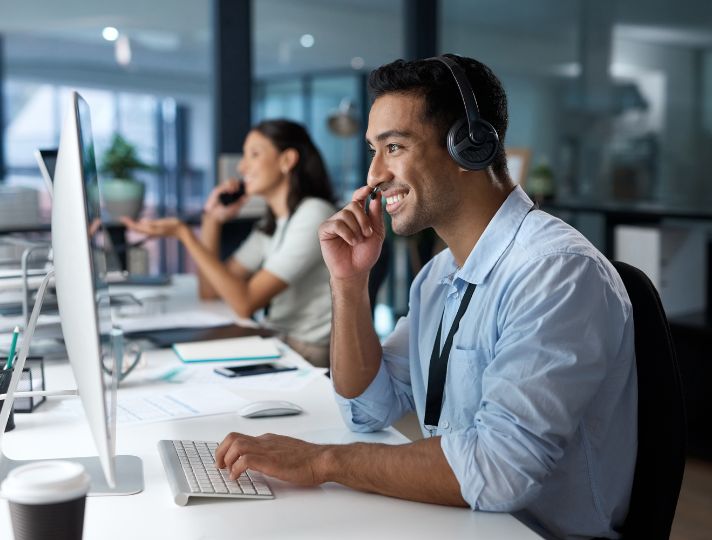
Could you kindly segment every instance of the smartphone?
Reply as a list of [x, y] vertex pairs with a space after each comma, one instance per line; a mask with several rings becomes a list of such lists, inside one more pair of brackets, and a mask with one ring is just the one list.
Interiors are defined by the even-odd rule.
[[268, 364], [257, 364], [240, 366], [224, 367], [214, 369], [215, 372], [226, 377], [236, 377], [254, 375], [276, 373], [287, 371], [292, 371], [297, 369], [297, 367], [293, 367], [279, 366], [275, 364], [266, 363]]
[[245, 190], [244, 183], [241, 182], [239, 187], [236, 191], [232, 192], [223, 192], [219, 194], [219, 199], [222, 205], [227, 206], [232, 204], [238, 200], [245, 194]]

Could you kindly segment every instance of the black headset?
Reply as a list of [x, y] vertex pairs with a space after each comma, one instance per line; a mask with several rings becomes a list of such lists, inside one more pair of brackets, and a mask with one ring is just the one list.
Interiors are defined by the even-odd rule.
[[459, 90], [465, 109], [465, 117], [456, 120], [447, 133], [447, 148], [450, 155], [458, 165], [468, 170], [481, 170], [487, 168], [493, 161], [499, 148], [499, 137], [494, 127], [488, 122], [481, 118], [475, 95], [464, 70], [457, 62], [448, 57], [439, 56], [428, 59], [441, 62], [446, 66], [454, 78]]

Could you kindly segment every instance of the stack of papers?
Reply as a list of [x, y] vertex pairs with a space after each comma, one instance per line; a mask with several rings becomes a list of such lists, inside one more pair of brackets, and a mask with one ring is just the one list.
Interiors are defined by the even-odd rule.
[[173, 349], [180, 360], [186, 363], [203, 362], [224, 362], [244, 360], [266, 360], [279, 358], [281, 354], [272, 338], [266, 339], [260, 336], [252, 336], [248, 337], [235, 338], [207, 341], [174, 344]]

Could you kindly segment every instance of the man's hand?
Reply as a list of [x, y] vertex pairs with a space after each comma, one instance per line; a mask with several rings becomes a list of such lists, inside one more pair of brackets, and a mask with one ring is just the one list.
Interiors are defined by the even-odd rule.
[[233, 432], [228, 434], [216, 450], [215, 455], [216, 467], [230, 470], [230, 478], [234, 480], [248, 468], [282, 480], [305, 486], [314, 486], [324, 482], [324, 463], [328, 446], [309, 443], [293, 438], [271, 434], [254, 437]]
[[151, 220], [144, 218], [137, 222], [127, 217], [122, 217], [121, 221], [128, 229], [145, 234], [149, 236], [160, 237], [180, 237], [181, 234], [188, 230], [187, 226], [178, 218], [172, 217]]
[[379, 257], [385, 234], [384, 222], [382, 212], [382, 203], [380, 197], [369, 202], [371, 211], [368, 217], [364, 211], [363, 205], [372, 190], [368, 185], [354, 191], [352, 202], [321, 225], [319, 229], [319, 237], [323, 257], [333, 279], [347, 279], [367, 274], [374, 265]]

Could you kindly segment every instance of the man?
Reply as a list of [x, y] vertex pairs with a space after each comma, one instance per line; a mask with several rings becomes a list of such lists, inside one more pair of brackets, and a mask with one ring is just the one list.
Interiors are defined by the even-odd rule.
[[[499, 80], [481, 62], [447, 55], [471, 85], [480, 117], [492, 125], [495, 154], [467, 169], [451, 157], [445, 141], [450, 127], [465, 115], [464, 96], [455, 84], [456, 73], [442, 60], [396, 61], [373, 72], [368, 83], [374, 98], [366, 138], [373, 152], [367, 186], [356, 191], [351, 203], [321, 226], [319, 234], [324, 257], [330, 272], [333, 301], [332, 379], [344, 417], [351, 430], [364, 431], [383, 429], [413, 409], [424, 426], [424, 440], [401, 446], [358, 444], [341, 446], [315, 445], [271, 434], [255, 438], [231, 433], [217, 450], [217, 464], [229, 466], [235, 475], [249, 467], [283, 479], [309, 485], [332, 480], [359, 489], [407, 499], [490, 511], [521, 512], [530, 525], [557, 537], [617, 537], [628, 508], [636, 454], [637, 391], [631, 306], [623, 285], [614, 268], [573, 228], [538, 210], [508, 175], [503, 145], [507, 124], [506, 96]], [[410, 235], [431, 226], [449, 247], [424, 267], [411, 286], [410, 311], [381, 346], [372, 326], [367, 290], [368, 273], [378, 257], [385, 233], [381, 199], [371, 200], [368, 215], [363, 203], [375, 187], [381, 191], [396, 234]], [[436, 390], [445, 358], [444, 399]], [[447, 339], [462, 305], [460, 327]]]

